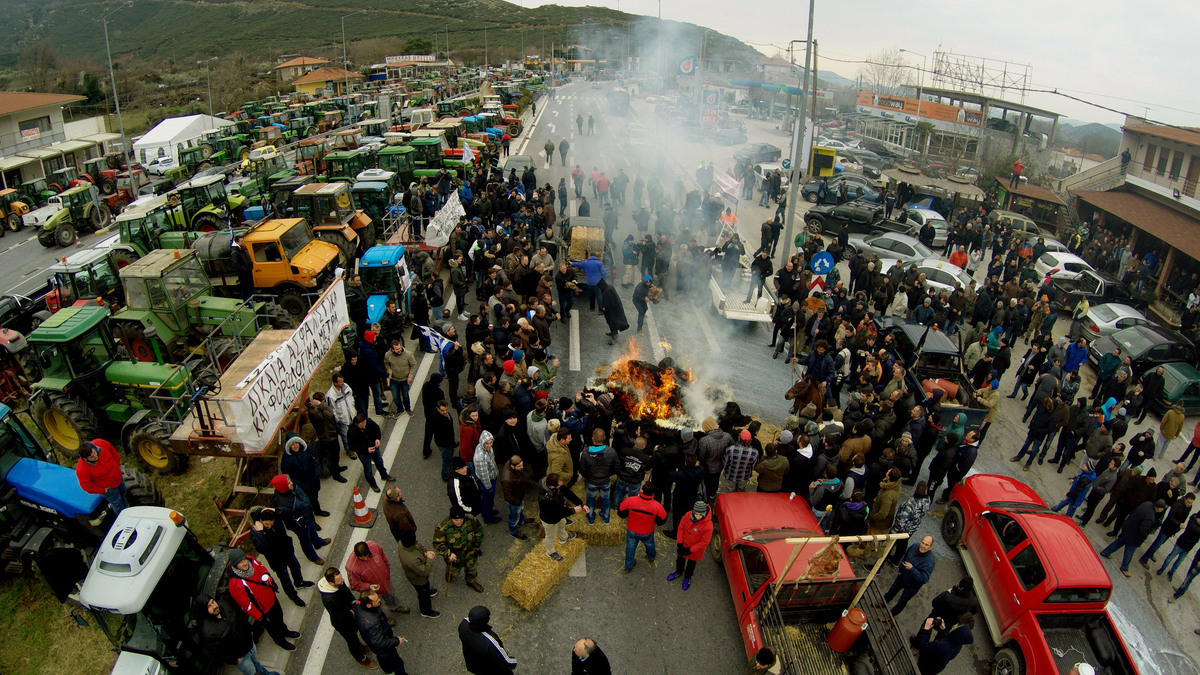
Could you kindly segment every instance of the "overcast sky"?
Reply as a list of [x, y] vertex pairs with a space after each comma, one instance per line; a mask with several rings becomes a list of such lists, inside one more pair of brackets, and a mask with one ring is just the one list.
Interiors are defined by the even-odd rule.
[[[1032, 87], [1055, 89], [1122, 111], [1149, 117], [1172, 124], [1200, 127], [1200, 76], [1191, 60], [1199, 37], [1200, 1], [1180, 0], [1140, 3], [1112, 0], [1063, 0], [985, 3], [957, 0], [923, 0], [911, 2], [817, 0], [813, 33], [822, 56], [818, 67], [854, 79], [861, 65], [836, 62], [832, 59], [859, 60], [882, 50], [898, 48], [924, 53], [931, 68], [935, 49], [1032, 66]], [[770, 56], [790, 40], [806, 38], [808, 4], [798, 0], [662, 0], [662, 18], [699, 24], [739, 38]], [[1053, 95], [1030, 93], [1024, 102], [1077, 120], [1121, 123], [1122, 116]], [[598, 5], [654, 16], [659, 4], [650, 0], [557, 0], [559, 5]], [[526, 7], [552, 3], [525, 0]], [[910, 62], [919, 67], [922, 59], [912, 55]]]

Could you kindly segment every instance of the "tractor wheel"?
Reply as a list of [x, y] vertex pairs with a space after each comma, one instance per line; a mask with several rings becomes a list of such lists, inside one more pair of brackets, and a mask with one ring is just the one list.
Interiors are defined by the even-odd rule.
[[56, 231], [48, 231], [44, 229], [38, 230], [37, 238], [39, 243], [43, 246], [49, 248], [56, 246], [57, 239], [56, 238]]
[[204, 161], [197, 165], [196, 173], [212, 168], [212, 162]]
[[339, 253], [337, 265], [344, 269], [351, 269], [357, 253], [357, 248], [354, 242], [349, 241], [340, 232], [322, 230], [314, 233], [315, 237], [319, 240], [330, 243], [338, 247]]
[[82, 442], [100, 436], [100, 423], [93, 411], [86, 405], [72, 396], [62, 393], [48, 393], [38, 397], [32, 405], [31, 414], [56, 451], [69, 455], [77, 455]]
[[154, 472], [160, 475], [174, 475], [180, 473], [186, 469], [188, 462], [188, 457], [174, 452], [171, 448], [169, 434], [159, 423], [149, 423], [139, 428], [132, 433], [128, 441], [129, 451], [138, 457]]
[[200, 147], [200, 152], [201, 156], [204, 160], [208, 160], [213, 154], [214, 150], [211, 144], [207, 143], [203, 143]]
[[519, 137], [522, 131], [522, 127], [519, 125], [514, 123], [507, 126], [507, 132], [510, 136], [514, 138]]
[[75, 243], [77, 236], [75, 228], [69, 224], [63, 223], [54, 231], [52, 235], [56, 244], [60, 247], [65, 248]]
[[6, 223], [7, 229], [13, 232], [17, 232], [21, 230], [23, 226], [23, 222], [22, 217], [14, 213], [10, 213], [7, 218]]
[[27, 347], [23, 349], [15, 354], [15, 359], [20, 366], [24, 373], [25, 378], [30, 382], [35, 382], [41, 379], [43, 373], [40, 362], [33, 350]]
[[141, 325], [131, 322], [119, 322], [113, 328], [114, 335], [126, 348], [128, 357], [144, 362], [155, 362], [155, 353], [150, 341]]
[[236, 155], [239, 159], [244, 161], [249, 158], [250, 149], [245, 146], [241, 147]]
[[294, 318], [297, 322], [304, 317], [309, 307], [308, 303], [305, 300], [298, 292], [289, 291], [281, 294], [278, 298], [278, 305], [288, 315]]
[[136, 261], [137, 257], [134, 252], [124, 249], [118, 249], [113, 251], [113, 257], [119, 270], [124, 268]]
[[192, 230], [207, 233], [216, 231], [222, 228], [222, 224], [218, 218], [213, 213], [200, 213], [192, 220]]
[[165, 500], [159, 488], [148, 475], [138, 469], [124, 466], [121, 469], [123, 483], [127, 493], [127, 500], [130, 506], [165, 506]]
[[297, 317], [290, 314], [278, 304], [274, 302], [267, 302], [264, 307], [266, 317], [272, 329], [283, 330], [294, 330], [298, 324]]
[[112, 216], [110, 209], [106, 204], [100, 203], [91, 211], [91, 220], [92, 230], [95, 231], [104, 228], [111, 222]]
[[115, 194], [117, 185], [114, 180], [108, 177], [101, 177], [97, 185], [102, 195], [110, 195]]
[[35, 330], [46, 320], [52, 316], [51, 311], [43, 310], [35, 313], [32, 317], [30, 327], [31, 332]]

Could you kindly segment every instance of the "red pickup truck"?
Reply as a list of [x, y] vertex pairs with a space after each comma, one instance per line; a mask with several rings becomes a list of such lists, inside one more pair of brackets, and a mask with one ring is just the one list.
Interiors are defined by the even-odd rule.
[[729, 493], [718, 496], [715, 505], [715, 519], [720, 525], [710, 544], [716, 559], [725, 569], [748, 660], [763, 646], [774, 648], [783, 666], [782, 672], [807, 675], [844, 674], [849, 662], [859, 662], [865, 670], [849, 670], [890, 675], [916, 675], [917, 668], [905, 634], [899, 629], [876, 584], [870, 583], [857, 606], [867, 615], [866, 633], [847, 654], [834, 653], [826, 643], [827, 625], [836, 621], [849, 606], [864, 580], [856, 575], [844, 555], [834, 576], [804, 578], [808, 560], [824, 548], [824, 543], [804, 544], [776, 594], [776, 584], [796, 547], [785, 539], [804, 537], [825, 537], [805, 500], [780, 493]]
[[997, 651], [992, 670], [993, 675], [1066, 675], [1075, 663], [1086, 662], [1105, 675], [1131, 675], [1138, 672], [1106, 609], [1112, 590], [1112, 582], [1091, 542], [1071, 517], [1052, 512], [1033, 489], [1012, 477], [982, 474], [969, 477], [953, 489], [941, 528], [946, 543], [961, 553], [964, 566], [974, 581], [986, 625]]

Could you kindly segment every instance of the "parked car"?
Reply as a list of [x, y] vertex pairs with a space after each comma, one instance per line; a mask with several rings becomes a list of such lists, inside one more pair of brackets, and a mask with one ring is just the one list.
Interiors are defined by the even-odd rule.
[[846, 253], [847, 258], [853, 256], [857, 251], [861, 251], [868, 257], [873, 254], [881, 259], [886, 258], [900, 259], [905, 264], [915, 260], [923, 260], [936, 257], [934, 253], [910, 235], [890, 232], [865, 236], [860, 234], [850, 235]]
[[1150, 402], [1151, 408], [1160, 413], [1164, 412], [1171, 406], [1177, 403], [1183, 407], [1185, 415], [1192, 415], [1200, 413], [1200, 372], [1193, 365], [1186, 363], [1167, 363], [1163, 364], [1165, 385], [1163, 392], [1158, 400]]
[[1038, 275], [1044, 278], [1049, 275], [1053, 278], [1078, 279], [1084, 270], [1093, 270], [1092, 266], [1085, 260], [1078, 256], [1064, 251], [1048, 251], [1036, 260], [1034, 268]]
[[[971, 277], [960, 268], [950, 263], [935, 257], [931, 257], [921, 261], [915, 261], [919, 273], [925, 274], [928, 286], [934, 290], [952, 292], [957, 286], [966, 289], [971, 281]], [[898, 258], [893, 257], [879, 261], [883, 271], [889, 270]], [[909, 261], [904, 264], [906, 268], [914, 261]]]
[[157, 175], [165, 175], [167, 171], [171, 170], [177, 166], [176, 160], [168, 156], [163, 156], [156, 158], [147, 164], [145, 170], [148, 174]]
[[1104, 272], [1095, 270], [1083, 270], [1077, 278], [1052, 278], [1047, 290], [1052, 302], [1062, 311], [1072, 311], [1081, 298], [1087, 297], [1090, 303], [1102, 304], [1106, 302], [1115, 302], [1142, 309], [1148, 305], [1145, 301], [1131, 293], [1128, 288], [1114, 277]]
[[745, 143], [748, 139], [745, 129], [727, 128], [716, 131], [713, 137], [714, 144], [723, 145], [737, 145]]
[[1135, 375], [1143, 374], [1155, 366], [1170, 362], [1182, 362], [1192, 364], [1196, 363], [1196, 351], [1192, 343], [1182, 333], [1154, 324], [1149, 324], [1122, 329], [1108, 336], [1101, 337], [1089, 344], [1088, 351], [1089, 360], [1095, 365], [1102, 355], [1112, 352], [1114, 348], [1120, 347], [1122, 357], [1130, 357]]
[[520, 178], [527, 167], [534, 166], [532, 159], [528, 156], [524, 155], [509, 155], [503, 159], [500, 166], [505, 178], [508, 175], [511, 169], [516, 169], [516, 175]]
[[740, 163], [744, 165], [752, 164], [762, 162], [771, 162], [780, 160], [782, 156], [782, 150], [774, 145], [763, 143], [746, 145], [734, 153], [733, 157], [735, 164]]
[[921, 208], [910, 208], [905, 210], [907, 221], [911, 227], [911, 232], [915, 237], [920, 229], [928, 222], [934, 227], [935, 233], [933, 244], [934, 248], [941, 248], [945, 246], [949, 229], [947, 222], [941, 214], [931, 209]]
[[804, 199], [811, 203], [816, 203], [818, 190], [822, 180], [826, 180], [828, 193], [826, 204], [836, 201], [837, 188], [844, 181], [847, 186], [848, 201], [855, 199], [859, 188], [863, 189], [863, 197], [872, 202], [878, 202], [881, 190], [880, 186], [872, 180], [863, 176], [852, 174], [840, 174], [823, 179], [819, 177], [811, 178], [803, 185], [801, 193]]
[[983, 621], [996, 651], [990, 671], [993, 675], [1038, 675], [1069, 672], [1078, 661], [1093, 664], [1097, 672], [1116, 675], [1133, 675], [1138, 672], [1107, 609], [1114, 584], [1091, 541], [1071, 516], [1052, 512], [1033, 488], [1009, 476], [977, 474], [954, 486], [942, 522], [943, 541], [960, 554], [968, 575], [973, 579]]
[[883, 228], [883, 207], [878, 204], [866, 201], [858, 200], [839, 205], [825, 204], [811, 207], [804, 215], [805, 224], [808, 231], [815, 234], [838, 231], [843, 222], [848, 224], [850, 233], [869, 234]]
[[857, 146], [855, 146], [842, 141], [830, 138], [818, 138], [816, 141], [816, 145], [820, 147], [824, 147], [840, 151], [846, 150]]
[[1111, 335], [1117, 331], [1136, 326], [1147, 325], [1152, 323], [1138, 310], [1131, 306], [1118, 303], [1106, 303], [1098, 305], [1091, 306], [1082, 324], [1082, 336], [1088, 339], [1089, 344], [1101, 337]]
[[789, 172], [783, 168], [781, 163], [777, 162], [770, 162], [756, 164], [753, 169], [756, 180], [755, 188], [756, 190], [765, 176], [777, 170], [781, 173], [782, 178], [781, 187], [782, 190], [787, 190], [790, 184], [789, 179]]
[[1045, 236], [1042, 231], [1029, 217], [1019, 213], [1011, 211], [999, 209], [995, 209], [988, 214], [988, 222], [994, 225], [1006, 219], [1010, 222], [1010, 230], [1016, 233], [1024, 233], [1030, 236], [1036, 237]]

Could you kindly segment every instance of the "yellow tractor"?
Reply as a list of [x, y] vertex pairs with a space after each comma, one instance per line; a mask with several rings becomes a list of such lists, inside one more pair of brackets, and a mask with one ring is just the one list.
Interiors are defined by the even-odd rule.
[[9, 188], [0, 191], [0, 227], [4, 227], [13, 232], [19, 231], [23, 226], [23, 216], [31, 211], [30, 207], [22, 199], [17, 190]]

